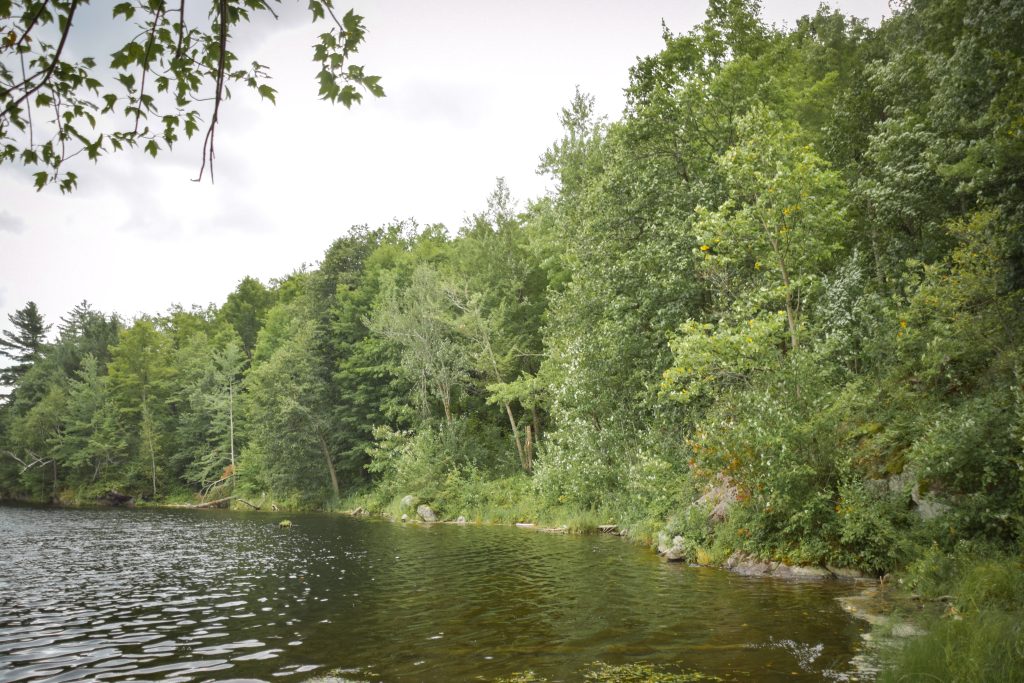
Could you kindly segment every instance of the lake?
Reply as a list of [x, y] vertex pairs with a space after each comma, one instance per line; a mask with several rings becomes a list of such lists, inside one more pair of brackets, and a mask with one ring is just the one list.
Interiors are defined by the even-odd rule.
[[[492, 680], [527, 671], [551, 681], [581, 680], [595, 661], [613, 665], [648, 663], [665, 672], [698, 672], [728, 680], [848, 680], [856, 676], [850, 663], [860, 650], [865, 626], [844, 613], [835, 598], [858, 591], [852, 584], [745, 578], [717, 570], [665, 563], [649, 551], [611, 536], [560, 536], [507, 527], [403, 524], [330, 515], [147, 509], [62, 509], [0, 505], [0, 681], [153, 680], [188, 681], [255, 679], [266, 681], [457, 681]], [[294, 523], [289, 529], [277, 526], [286, 517]]]

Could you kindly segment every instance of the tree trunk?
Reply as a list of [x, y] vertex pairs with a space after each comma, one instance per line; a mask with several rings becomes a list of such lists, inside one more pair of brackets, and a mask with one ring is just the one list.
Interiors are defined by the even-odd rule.
[[229, 430], [230, 452], [230, 460], [233, 473], [235, 469], [234, 427], [233, 416], [233, 384], [229, 380]]
[[523, 468], [529, 472], [528, 458], [524, 452], [517, 423], [514, 416], [511, 406], [508, 402], [504, 402], [503, 404], [508, 417], [514, 438], [515, 446]]
[[542, 435], [540, 423], [540, 416], [535, 405], [531, 409], [533, 428], [534, 443], [539, 443], [541, 439]]
[[533, 452], [533, 434], [531, 425], [527, 425], [525, 429], [525, 455], [524, 468], [527, 473], [532, 472]]
[[788, 326], [791, 338], [791, 350], [795, 350], [798, 345], [798, 340], [792, 298], [792, 288], [790, 282], [788, 271], [786, 267], [785, 260], [781, 252], [777, 252], [780, 264], [781, 272], [785, 289], [785, 302]]
[[317, 428], [316, 432], [330, 477], [333, 491], [335, 498], [340, 497], [340, 491], [336, 472], [327, 443], [322, 433]]

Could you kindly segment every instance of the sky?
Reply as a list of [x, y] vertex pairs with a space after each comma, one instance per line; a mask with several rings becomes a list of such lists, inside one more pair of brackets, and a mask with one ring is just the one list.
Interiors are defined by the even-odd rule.
[[[51, 323], [84, 299], [100, 310], [126, 317], [164, 312], [171, 306], [220, 304], [245, 275], [266, 281], [316, 263], [330, 243], [354, 225], [380, 226], [397, 219], [415, 219], [420, 225], [441, 222], [453, 230], [484, 207], [498, 177], [504, 177], [520, 206], [550, 190], [550, 181], [536, 174], [540, 154], [560, 136], [559, 114], [578, 88], [595, 97], [598, 112], [614, 120], [621, 114], [630, 65], [662, 48], [662, 20], [675, 33], [684, 33], [703, 19], [707, 3], [687, 0], [520, 0], [500, 3], [483, 0], [355, 0], [349, 4], [362, 16], [369, 32], [354, 62], [381, 76], [388, 97], [347, 109], [318, 100], [310, 46], [323, 28], [312, 25], [301, 1], [285, 0], [278, 20], [242, 26], [230, 46], [242, 59], [269, 65], [277, 95], [276, 106], [243, 91], [222, 107], [217, 135], [216, 183], [194, 183], [201, 157], [198, 139], [153, 159], [136, 149], [80, 165], [78, 190], [66, 196], [52, 185], [37, 193], [24, 167], [0, 165], [0, 328], [9, 329], [6, 317], [32, 299]], [[109, 4], [100, 0], [72, 36], [68, 48], [79, 56], [108, 54], [125, 41], [104, 18]], [[763, 0], [763, 16], [769, 24], [789, 25], [817, 8], [816, 0]], [[831, 4], [874, 25], [892, 13], [886, 0], [840, 0]]]

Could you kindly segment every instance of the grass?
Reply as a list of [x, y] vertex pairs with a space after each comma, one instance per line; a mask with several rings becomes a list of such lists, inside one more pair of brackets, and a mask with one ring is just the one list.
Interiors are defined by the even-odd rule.
[[984, 557], [974, 549], [966, 546], [953, 553], [944, 554], [934, 549], [927, 551], [919, 561], [910, 567], [908, 578], [912, 586], [921, 590], [924, 598], [937, 598], [941, 592], [949, 602], [945, 615], [932, 625], [928, 634], [891, 648], [888, 654], [885, 669], [879, 679], [883, 683], [901, 683], [935, 681], [958, 683], [1024, 683], [1024, 556]]

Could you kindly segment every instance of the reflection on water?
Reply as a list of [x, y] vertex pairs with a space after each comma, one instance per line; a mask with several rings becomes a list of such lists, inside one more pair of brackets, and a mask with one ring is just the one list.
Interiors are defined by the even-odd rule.
[[275, 514], [180, 510], [68, 510], [0, 506], [0, 681], [137, 680], [197, 681], [248, 678], [297, 682], [328, 674], [350, 680], [482, 681], [529, 669], [551, 680], [575, 680], [590, 662], [667, 664], [732, 679], [777, 680], [845, 680], [862, 628], [843, 613], [834, 598], [854, 589], [841, 583], [791, 583], [738, 577], [719, 571], [664, 564], [648, 552], [611, 537], [558, 537], [509, 528], [405, 525], [321, 515], [292, 515], [292, 528], [278, 528]]

